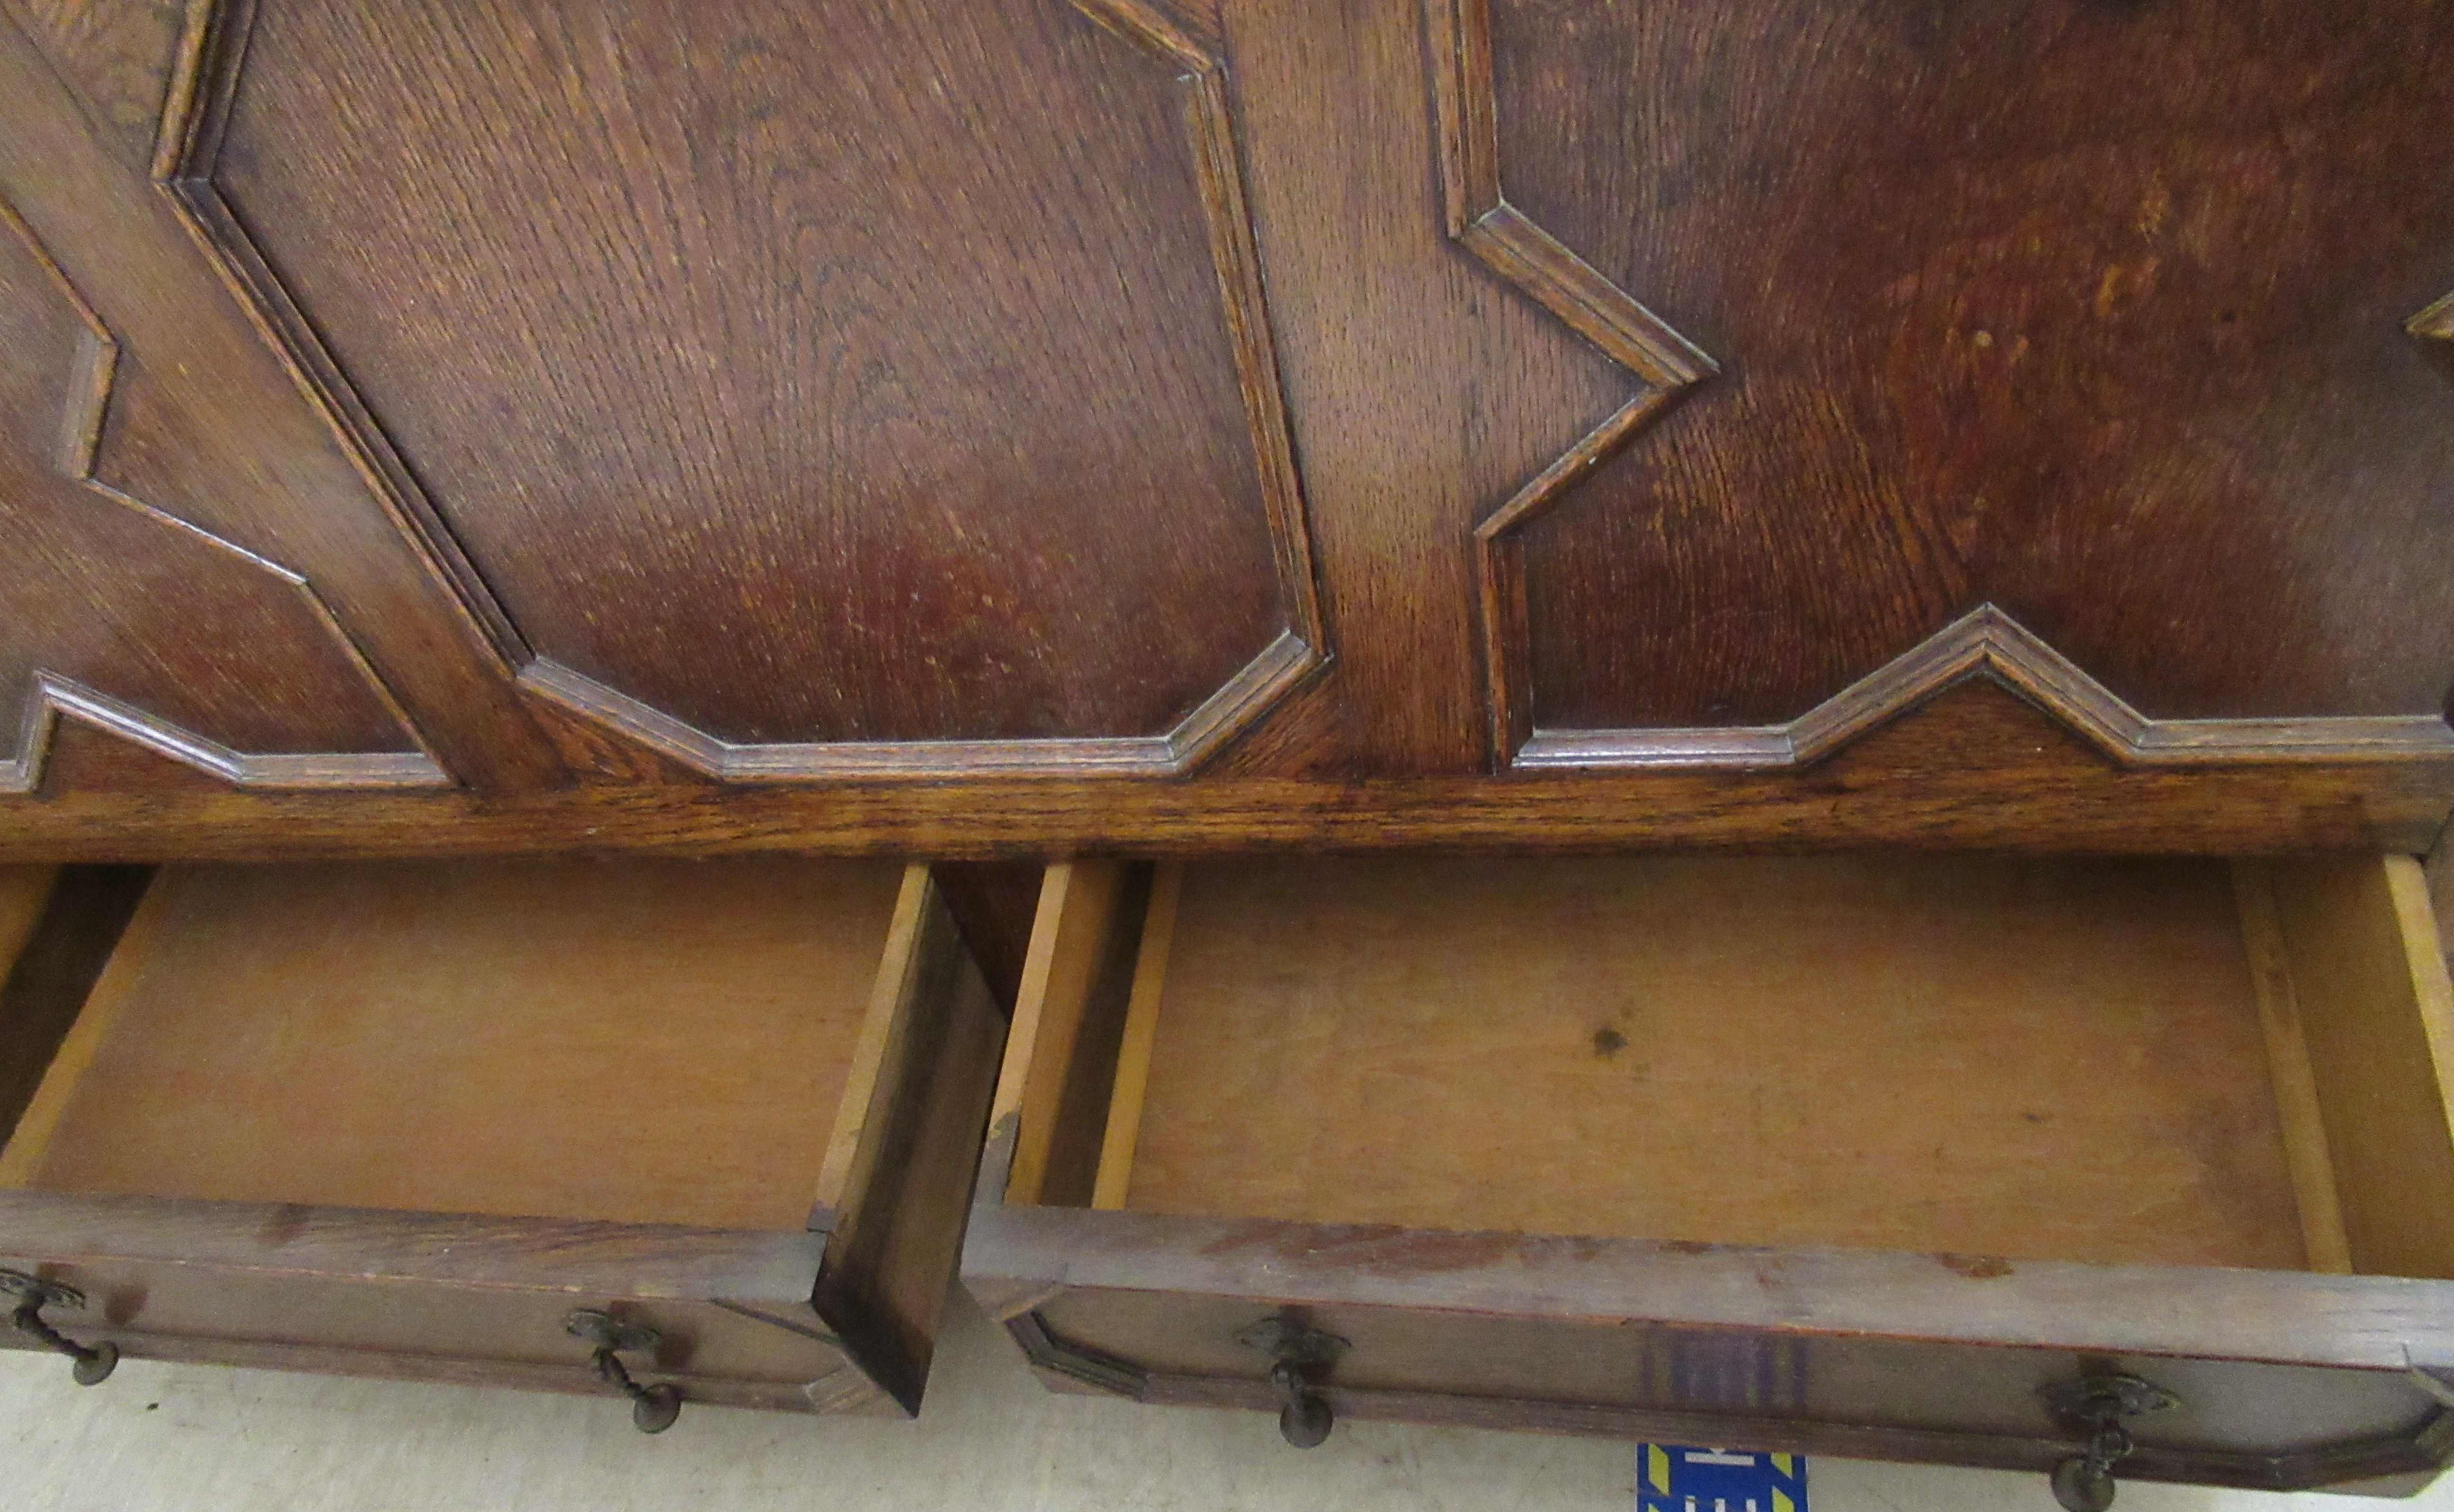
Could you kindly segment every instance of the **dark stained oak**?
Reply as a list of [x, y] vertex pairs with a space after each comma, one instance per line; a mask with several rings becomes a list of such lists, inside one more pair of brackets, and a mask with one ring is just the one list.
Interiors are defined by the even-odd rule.
[[[2150, 721], [2400, 718], [2441, 744], [2454, 633], [2441, 587], [2454, 559], [2454, 393], [2433, 354], [2454, 269], [2454, 148], [2435, 126], [2454, 100], [2433, 59], [2454, 45], [2454, 16], [2423, 2], [2339, 13], [2286, 4], [2110, 6], [2073, 0], [2004, 10], [1873, 5], [1436, 0], [1435, 64], [1447, 77], [1452, 216], [1467, 245], [1626, 364], [1658, 403], [1643, 434], [1601, 436], [1587, 476], [1513, 504], [1485, 527], [1511, 535], [1494, 650], [1515, 731], [1627, 730], [1622, 750], [1587, 741], [1589, 760], [1646, 760], [1640, 730], [1674, 730], [1692, 751], [1716, 732], [1793, 721], [1978, 607], [1992, 605]], [[1638, 329], [1615, 348], [1612, 315]]]
[[226, 8], [182, 176], [238, 267], [261, 256], [260, 292], [343, 405], [460, 547], [524, 647], [532, 689], [718, 775], [823, 775], [839, 762], [1173, 767], [1216, 743], [1317, 662], [1309, 556], [1213, 45], [1138, 2], [907, 3], [814, 13], [794, 5], [363, 6], [265, 0]]
[[1766, 1248], [1010, 1206], [993, 1201], [1002, 1145], [994, 1139], [964, 1259], [964, 1282], [1052, 1382], [1157, 1403], [1267, 1409], [1275, 1405], [1257, 1355], [1234, 1339], [1246, 1324], [1292, 1307], [1354, 1345], [1326, 1382], [1339, 1416], [1574, 1433], [2042, 1471], [2071, 1453], [2075, 1439], [2038, 1406], [2037, 1388], [2112, 1360], [2183, 1394], [2187, 1410], [2140, 1427], [2141, 1448], [2123, 1476], [2281, 1490], [2402, 1476], [2424, 1482], [2454, 1452], [2431, 1397], [2405, 1375], [2406, 1361], [2438, 1358], [2454, 1339], [2449, 1284], [2240, 1270], [2006, 1262], [1989, 1257]]
[[139, 597], [155, 626], [0, 669], [1, 850], [38, 859], [611, 848], [896, 850], [953, 858], [1281, 847], [1918, 845], [2218, 852], [2428, 846], [2454, 801], [2446, 467], [2454, 464], [2454, 204], [2424, 63], [2446, 21], [2411, 0], [2352, 25], [2301, 7], [2052, 0], [2016, 14], [1608, 0], [910, 0], [819, 16], [777, 0], [356, 5], [338, 0], [8, 0], [0, 6], [0, 191], [91, 319], [53, 302], [0, 364], [9, 394], [86, 394], [92, 446], [18, 490], [74, 496], [90, 534], [0, 560], [0, 635], [99, 635], [145, 551], [194, 561]]
[[151, 161], [187, 13], [194, 9], [168, 0], [15, 0], [17, 20], [50, 66], [67, 85], [85, 122], [114, 148], [123, 161], [141, 173]]
[[955, 861], [1093, 853], [1155, 855], [1283, 850], [1914, 847], [2235, 854], [2426, 849], [2445, 827], [2454, 764], [2380, 762], [2124, 769], [1992, 682], [1955, 687], [1800, 775], [1737, 771], [1320, 782], [1276, 779], [877, 782], [727, 791], [712, 787], [612, 786], [523, 796], [256, 794], [197, 791], [151, 797], [136, 810], [118, 795], [68, 793], [14, 808], [0, 825], [0, 859], [154, 860], [181, 856], [231, 859], [629, 849], [684, 852], [910, 853]]
[[[419, 781], [553, 786], [565, 770], [552, 746], [516, 707], [517, 693], [416, 550], [390, 521], [356, 467], [284, 370], [128, 137], [99, 127], [73, 79], [121, 78], [121, 96], [170, 101], [181, 95], [176, 69], [131, 83], [132, 52], [91, 53], [76, 39], [120, 35], [126, 7], [89, 7], [93, 26], [63, 32], [12, 4], [0, 8], [0, 194], [25, 230], [0, 240], [37, 246], [88, 312], [89, 346], [107, 340], [116, 353], [107, 371], [97, 353], [64, 370], [55, 348], [10, 346], [0, 371], [29, 442], [9, 441], [11, 511], [26, 507], [22, 468], [40, 467], [50, 505], [38, 512], [54, 531], [88, 512], [150, 545], [134, 554], [101, 545], [66, 553], [85, 578], [63, 590], [45, 587], [35, 552], [11, 552], [0, 573], [14, 625], [74, 609], [90, 641], [121, 615], [152, 614], [163, 628], [150, 648], [160, 668], [142, 686], [91, 676], [93, 688], [128, 706], [115, 719], [99, 704], [80, 713], [222, 776], [249, 780], [236, 755], [398, 752], [419, 757]], [[57, 490], [85, 481], [151, 507], [113, 510], [86, 487], [74, 512], [56, 507]], [[12, 697], [1, 714], [12, 756], [24, 704]], [[266, 726], [283, 715], [311, 728], [275, 743]], [[177, 551], [181, 574], [146, 567]], [[117, 654], [129, 662], [145, 643], [126, 635]], [[302, 774], [330, 782], [331, 766], [313, 763]], [[24, 281], [21, 253], [0, 247]]]
[[[39, 779], [57, 719], [67, 716], [101, 726], [240, 783], [432, 785], [444, 781], [304, 580], [106, 482], [97, 468], [121, 376], [120, 343], [7, 199], [0, 201], [0, 560], [10, 564], [10, 612], [0, 619], [0, 793], [29, 790]], [[197, 635], [199, 624], [217, 624], [218, 634]], [[131, 424], [123, 401], [117, 423]]]

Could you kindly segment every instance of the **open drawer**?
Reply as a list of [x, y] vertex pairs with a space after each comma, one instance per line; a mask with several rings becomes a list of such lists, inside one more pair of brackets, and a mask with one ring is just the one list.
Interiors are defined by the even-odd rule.
[[662, 1426], [679, 1400], [804, 1410], [904, 1413], [915, 1409], [956, 1252], [1004, 1025], [925, 868], [888, 862], [754, 859], [485, 862], [33, 868], [0, 873], [0, 959], [12, 958], [0, 1020], [0, 1265], [39, 1317], [0, 1341], [83, 1350], [82, 1376], [100, 1374], [110, 1353], [629, 1394], [641, 1427]]
[[1175, 1403], [1277, 1407], [1291, 1440], [1316, 1442], [1337, 1414], [2053, 1471], [2075, 1506], [2108, 1489], [2099, 1473], [2244, 1486], [2413, 1489], [2454, 1451], [2454, 1156], [2445, 1075], [2454, 1064], [2446, 973], [2417, 865], [2402, 857], [2247, 861], [1937, 857], [1267, 860], [1144, 867], [1083, 862], [1050, 872], [1005, 1060], [963, 1274], [1053, 1384]]

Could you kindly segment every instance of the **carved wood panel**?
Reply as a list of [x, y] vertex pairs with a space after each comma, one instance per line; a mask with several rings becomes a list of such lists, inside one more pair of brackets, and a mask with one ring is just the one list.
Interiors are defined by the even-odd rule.
[[1806, 761], [1961, 675], [1997, 676], [2131, 762], [2426, 754], [2454, 747], [2444, 719], [2454, 645], [2444, 588], [2454, 557], [2454, 395], [2433, 360], [2454, 275], [2454, 79], [2434, 64], [2454, 47], [2454, 11], [2417, 0], [2344, 12], [2281, 3], [1828, 4], [1826, 0], [1430, 0], [1451, 232], [1485, 263], [1628, 368], [1627, 405], [1485, 520], [1478, 531], [1498, 746], [1529, 765], [1780, 765]]
[[[233, 296], [160, 177], [160, 128], [191, 95], [200, 8], [143, 0], [5, 0], [0, 17], [0, 200], [13, 207], [17, 314], [46, 333], [0, 352], [26, 431], [14, 462], [10, 509], [52, 538], [0, 560], [0, 600], [24, 694], [0, 713], [15, 784], [53, 792], [191, 790], [197, 784], [161, 760], [243, 786], [553, 784], [565, 770], [546, 736], [522, 713], [511, 676], [368, 488], [359, 468]], [[151, 759], [50, 733], [58, 711], [148, 744]]]
[[1215, 39], [1138, 0], [925, 0], [846, 8], [645, 0], [589, 7], [261, 1], [219, 6], [178, 174], [187, 199], [473, 600], [500, 606], [499, 632], [527, 686], [709, 774], [735, 778], [975, 769], [1177, 770], [1245, 724], [1321, 659], [1308, 548]]
[[304, 579], [114, 487], [96, 472], [121, 359], [118, 343], [10, 205], [0, 199], [0, 572], [6, 572], [7, 613], [0, 616], [0, 793], [30, 791], [40, 782], [59, 719], [73, 718], [244, 786], [432, 786], [444, 775], [409, 736], [398, 712]]
[[[978, 857], [1110, 846], [1929, 843], [2223, 849], [2427, 844], [2454, 797], [2452, 513], [2454, 199], [2427, 57], [2454, 24], [2398, 0], [2355, 26], [2260, 0], [1882, 7], [1788, 0], [909, 0], [819, 8], [781, 1], [0, 0], [0, 188], [69, 286], [14, 308], [45, 436], [66, 424], [79, 340], [117, 353], [84, 461], [46, 439], [8, 475], [47, 532], [0, 560], [0, 644], [23, 669], [0, 692], [8, 779], [0, 854], [891, 846]], [[245, 795], [232, 780], [461, 783], [466, 791]], [[151, 552], [189, 564], [129, 607], [111, 564]]]

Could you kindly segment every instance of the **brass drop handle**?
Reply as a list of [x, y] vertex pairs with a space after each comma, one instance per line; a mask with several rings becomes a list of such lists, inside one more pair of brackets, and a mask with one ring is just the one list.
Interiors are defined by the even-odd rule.
[[1237, 1333], [1237, 1343], [1274, 1357], [1269, 1380], [1280, 1402], [1279, 1429], [1287, 1443], [1299, 1448], [1317, 1447], [1327, 1440], [1335, 1423], [1334, 1410], [1319, 1388], [1321, 1379], [1350, 1345], [1347, 1340], [1313, 1327], [1299, 1312], [1292, 1310], [1259, 1321]]
[[565, 1318], [566, 1332], [593, 1345], [592, 1367], [600, 1380], [631, 1399], [633, 1422], [641, 1433], [662, 1433], [676, 1422], [684, 1399], [680, 1387], [669, 1383], [644, 1386], [635, 1382], [617, 1356], [620, 1351], [653, 1351], [661, 1341], [660, 1332], [645, 1324], [626, 1322], [599, 1309], [576, 1309]]
[[2132, 1375], [2104, 1372], [2044, 1387], [2041, 1394], [2050, 1411], [2066, 1423], [2089, 1435], [2085, 1453], [2060, 1462], [2051, 1473], [2051, 1486], [2058, 1503], [2068, 1512], [2105, 1512], [2114, 1504], [2117, 1489], [2112, 1468], [2136, 1448], [2125, 1420], [2175, 1407], [2180, 1402], [2172, 1393]]
[[69, 1357], [72, 1363], [72, 1378], [79, 1385], [97, 1385], [111, 1375], [120, 1358], [117, 1346], [107, 1340], [90, 1346], [76, 1343], [40, 1317], [46, 1305], [80, 1311], [87, 1304], [84, 1295], [76, 1288], [14, 1270], [0, 1269], [0, 1290], [17, 1299], [10, 1321], [14, 1331], [35, 1339], [50, 1350]]

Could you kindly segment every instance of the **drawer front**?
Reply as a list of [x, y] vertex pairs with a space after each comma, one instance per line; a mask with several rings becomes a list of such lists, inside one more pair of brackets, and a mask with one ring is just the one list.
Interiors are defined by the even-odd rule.
[[1160, 1403], [1277, 1410], [1288, 1398], [1271, 1375], [1291, 1334], [1311, 1339], [1296, 1376], [1338, 1417], [1521, 1429], [2043, 1472], [2082, 1452], [2087, 1433], [2060, 1411], [2053, 1393], [2090, 1379], [2127, 1373], [2172, 1394], [2176, 1405], [2129, 1422], [2139, 1447], [2119, 1468], [2123, 1477], [2279, 1490], [2427, 1477], [2454, 1452], [2454, 1422], [2404, 1359], [2454, 1349], [2454, 1286], [2341, 1278], [1981, 1262], [1937, 1257], [1798, 1252], [982, 1206], [966, 1253], [965, 1281], [1052, 1385]]
[[[593, 1343], [571, 1331], [573, 1314], [589, 1309], [642, 1329], [616, 1356], [642, 1385], [671, 1382], [688, 1401], [800, 1410], [898, 1410], [822, 1324], [808, 1304], [827, 1236], [742, 1234], [641, 1225], [559, 1224], [133, 1199], [98, 1200], [15, 1192], [0, 1197], [0, 1267], [74, 1290], [81, 1302], [46, 1306], [41, 1321], [81, 1348], [108, 1341], [127, 1357], [462, 1382], [611, 1395], [615, 1389], [593, 1369]], [[7, 1337], [17, 1347], [45, 1347], [21, 1331]]]
[[1393, 863], [1338, 858], [1134, 868], [1082, 861], [1052, 873], [1016, 1016], [963, 1275], [1053, 1384], [1157, 1401], [1279, 1408], [1290, 1440], [1314, 1442], [1338, 1413], [2044, 1471], [2131, 1436], [2122, 1475], [2260, 1488], [2363, 1484], [2428, 1474], [2454, 1451], [2453, 1390], [2419, 1370], [2454, 1365], [2453, 996], [2416, 864], [2370, 857], [2278, 865], [1964, 857], [1615, 858]]

